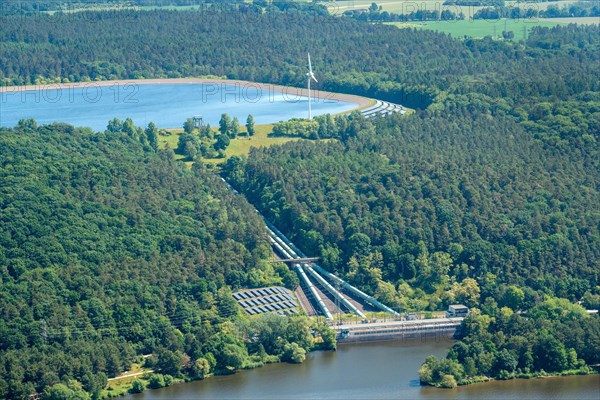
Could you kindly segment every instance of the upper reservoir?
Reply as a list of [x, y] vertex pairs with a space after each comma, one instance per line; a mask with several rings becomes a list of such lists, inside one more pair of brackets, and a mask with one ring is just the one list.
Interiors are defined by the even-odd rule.
[[[164, 84], [139, 81], [92, 82], [88, 83], [6, 88], [0, 93], [0, 126], [9, 127], [16, 125], [21, 118], [33, 118], [40, 124], [64, 122], [77, 126], [88, 126], [95, 130], [105, 130], [108, 120], [115, 118], [124, 119], [130, 117], [138, 127], [153, 122], [161, 128], [180, 128], [186, 119], [200, 114], [206, 124], [217, 125], [222, 113], [227, 113], [232, 117], [237, 117], [243, 126], [248, 115], [252, 114], [257, 124], [271, 123], [283, 120], [307, 117], [308, 101], [305, 90], [296, 88], [236, 81], [213, 81], [209, 83], [173, 83], [166, 79]], [[313, 115], [336, 114], [357, 108], [358, 104], [340, 100], [347, 96], [322, 92], [314, 92], [312, 98]]]
[[453, 342], [445, 338], [408, 340], [340, 345], [337, 352], [310, 352], [304, 364], [273, 364], [251, 370], [241, 371], [231, 376], [219, 376], [128, 396], [129, 400], [238, 399], [297, 399], [362, 400], [395, 399], [421, 399], [534, 400], [575, 399], [579, 400], [598, 399], [600, 392], [600, 376], [596, 375], [523, 380], [500, 381], [463, 386], [450, 390], [419, 386], [418, 369], [428, 355], [444, 356]]

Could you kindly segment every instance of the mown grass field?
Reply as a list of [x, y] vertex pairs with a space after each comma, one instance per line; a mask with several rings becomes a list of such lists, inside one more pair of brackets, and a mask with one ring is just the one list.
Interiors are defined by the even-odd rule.
[[[248, 154], [251, 147], [260, 147], [264, 146], [267, 147], [273, 145], [286, 143], [286, 142], [298, 140], [297, 138], [273, 137], [269, 137], [268, 135], [272, 130], [272, 124], [267, 125], [257, 125], [255, 135], [251, 137], [245, 136], [240, 136], [232, 141], [230, 145], [226, 150], [227, 159], [228, 158], [235, 155], [241, 155]], [[244, 133], [245, 135], [245, 128]]]
[[[209, 163], [218, 164], [224, 162], [230, 157], [235, 156], [247, 155], [252, 147], [266, 147], [285, 143], [290, 141], [303, 140], [299, 138], [281, 137], [269, 137], [268, 135], [272, 130], [272, 124], [255, 125], [256, 134], [252, 137], [248, 137], [245, 127], [241, 127], [241, 134], [237, 138], [232, 140], [225, 152], [226, 158], [204, 159], [205, 162]], [[163, 149], [168, 144], [174, 151], [177, 147], [179, 137], [183, 131], [182, 129], [169, 129], [171, 136], [159, 136], [159, 140]], [[181, 155], [176, 154], [176, 159], [181, 160], [185, 157]], [[186, 161], [186, 164], [191, 164], [191, 162]]]
[[453, 37], [458, 38], [482, 38], [486, 36], [490, 36], [501, 37], [504, 30], [510, 31], [514, 31], [514, 40], [518, 41], [524, 39], [527, 32], [536, 26], [550, 27], [563, 24], [564, 23], [545, 20], [523, 20], [504, 19], [500, 20], [472, 20], [450, 21], [433, 21], [404, 23], [398, 22], [388, 23], [401, 28], [412, 28], [433, 30], [449, 34]]
[[238, 156], [247, 155], [252, 147], [269, 147], [269, 146], [282, 144], [291, 141], [302, 140], [298, 138], [278, 137], [269, 137], [268, 135], [272, 130], [272, 124], [266, 124], [264, 125], [256, 125], [255, 128], [256, 131], [254, 136], [250, 137], [246, 136], [246, 132], [245, 128], [242, 128], [242, 134], [235, 139], [232, 140], [225, 152], [226, 156], [225, 158], [215, 159], [205, 159], [205, 162], [218, 164], [224, 162], [229, 158], [233, 156]]

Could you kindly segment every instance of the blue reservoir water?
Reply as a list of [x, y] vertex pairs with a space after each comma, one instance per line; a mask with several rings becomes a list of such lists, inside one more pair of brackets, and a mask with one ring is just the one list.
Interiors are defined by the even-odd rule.
[[[0, 93], [0, 126], [10, 127], [16, 125], [21, 118], [34, 118], [40, 125], [55, 122], [64, 122], [77, 126], [86, 126], [96, 130], [104, 130], [109, 120], [116, 117], [122, 119], [130, 117], [138, 127], [153, 122], [161, 128], [174, 128], [181, 127], [186, 119], [196, 115], [201, 115], [205, 123], [209, 123], [213, 126], [217, 125], [222, 112], [238, 118], [243, 125], [249, 113], [253, 114], [256, 124], [271, 123], [296, 117], [307, 118], [308, 99], [299, 95], [298, 89], [294, 88], [278, 91], [271, 87], [261, 88], [252, 84], [145, 84], [133, 83], [129, 84], [117, 83], [107, 86], [90, 83], [82, 87], [49, 85], [37, 87], [33, 90], [16, 90]], [[334, 114], [357, 108], [356, 104], [339, 101], [332, 95], [325, 98], [313, 98], [312, 103], [313, 115]]]

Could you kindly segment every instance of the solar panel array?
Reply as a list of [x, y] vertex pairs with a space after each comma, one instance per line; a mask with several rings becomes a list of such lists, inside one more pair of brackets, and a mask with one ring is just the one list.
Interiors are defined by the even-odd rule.
[[299, 305], [296, 296], [289, 290], [282, 287], [265, 287], [267, 288], [249, 289], [233, 293], [233, 296], [240, 306], [243, 307], [248, 314], [253, 315], [268, 313], [273, 313], [281, 315], [288, 315], [297, 314]]

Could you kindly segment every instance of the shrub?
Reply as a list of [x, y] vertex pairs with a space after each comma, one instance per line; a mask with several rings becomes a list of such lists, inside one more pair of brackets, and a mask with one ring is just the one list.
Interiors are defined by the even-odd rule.
[[133, 382], [131, 387], [129, 390], [130, 393], [139, 393], [143, 392], [146, 388], [146, 386], [144, 382], [138, 379]]
[[165, 383], [164, 376], [161, 374], [154, 374], [150, 376], [148, 387], [155, 389], [165, 387]]
[[445, 388], [450, 388], [452, 389], [457, 387], [457, 383], [453, 375], [444, 375], [440, 383], [440, 387]]
[[305, 360], [306, 356], [306, 351], [296, 343], [294, 342], [285, 345], [283, 354], [282, 359], [289, 362], [294, 363], [301, 363]]

